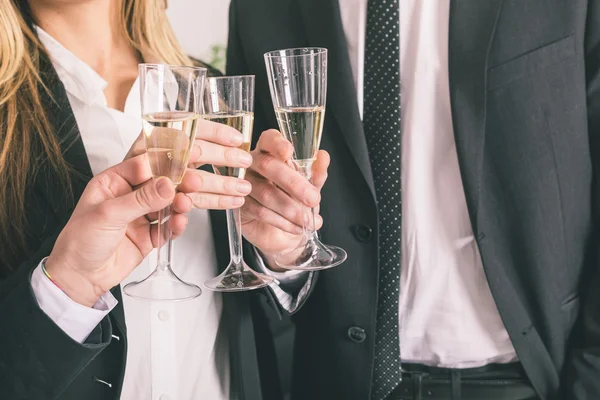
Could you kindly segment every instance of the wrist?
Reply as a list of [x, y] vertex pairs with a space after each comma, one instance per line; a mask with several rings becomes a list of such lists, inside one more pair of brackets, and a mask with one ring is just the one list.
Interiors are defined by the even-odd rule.
[[277, 264], [276, 259], [279, 254], [280, 256], [280, 261], [284, 262], [291, 261], [295, 260], [299, 255], [297, 251], [293, 251], [295, 248], [290, 249], [275, 253], [266, 252], [258, 248], [257, 249], [257, 254], [261, 257], [266, 268], [276, 273], [283, 273], [291, 271], [281, 267]]
[[266, 267], [272, 271], [281, 273], [282, 272], [286, 272], [287, 270], [280, 267], [279, 267], [275, 261], [275, 255], [266, 254], [258, 249], [259, 253], [262, 257]]
[[290, 270], [281, 267], [277, 264], [276, 259], [278, 255], [283, 263], [292, 262], [300, 256], [304, 249], [299, 246], [305, 239], [304, 235], [299, 235], [298, 239], [288, 242], [284, 248], [278, 246], [274, 248], [262, 249], [255, 245], [258, 255], [261, 256], [266, 267], [270, 270], [278, 273], [287, 272]]
[[87, 307], [91, 308], [95, 305], [102, 295], [91, 282], [78, 272], [69, 268], [63, 263], [51, 255], [46, 260], [44, 264], [44, 271], [47, 277], [73, 301]]

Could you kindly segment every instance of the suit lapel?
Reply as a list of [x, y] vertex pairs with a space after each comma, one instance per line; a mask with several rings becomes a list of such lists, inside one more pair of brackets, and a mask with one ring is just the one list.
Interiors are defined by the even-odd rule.
[[64, 86], [58, 77], [49, 59], [45, 55], [40, 58], [40, 67], [42, 79], [50, 91], [51, 97], [43, 90], [42, 99], [49, 113], [50, 124], [54, 127], [56, 135], [60, 144], [63, 156], [72, 169], [70, 175], [72, 181], [73, 201], [64, 201], [67, 195], [61, 181], [51, 168], [46, 165], [42, 168], [41, 173], [44, 178], [39, 180], [40, 188], [43, 194], [49, 202], [52, 210], [56, 213], [60, 220], [66, 223], [72, 212], [75, 205], [92, 176], [92, 172], [73, 112], [70, 105]]
[[364, 132], [356, 100], [357, 96], [355, 87], [339, 8], [338, 0], [297, 0], [303, 18], [309, 45], [315, 47], [323, 47], [328, 49], [328, 87], [327, 112], [332, 114], [338, 126], [353, 157], [365, 178], [373, 194], [375, 193], [373, 180]]
[[503, 0], [452, 0], [450, 10], [449, 45], [449, 70], [451, 105], [456, 143], [463, 183], [472, 224], [475, 230], [477, 226], [477, 206], [485, 131], [486, 109], [486, 86], [488, 55]]

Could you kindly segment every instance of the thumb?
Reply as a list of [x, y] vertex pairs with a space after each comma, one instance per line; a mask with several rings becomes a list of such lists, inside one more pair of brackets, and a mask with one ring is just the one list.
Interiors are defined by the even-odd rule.
[[174, 183], [168, 178], [163, 177], [151, 180], [137, 189], [123, 196], [108, 201], [106, 214], [112, 223], [121, 224], [125, 225], [147, 214], [161, 210], [169, 205], [173, 200], [176, 193]]

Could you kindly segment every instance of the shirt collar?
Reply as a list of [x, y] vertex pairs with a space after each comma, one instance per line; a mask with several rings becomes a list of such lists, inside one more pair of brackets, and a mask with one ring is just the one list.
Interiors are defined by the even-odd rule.
[[36, 26], [39, 39], [48, 53], [59, 78], [65, 87], [65, 90], [70, 94], [86, 104], [99, 104], [106, 105], [106, 100], [104, 93], [107, 83], [102, 77], [87, 64], [66, 48], [41, 28]]

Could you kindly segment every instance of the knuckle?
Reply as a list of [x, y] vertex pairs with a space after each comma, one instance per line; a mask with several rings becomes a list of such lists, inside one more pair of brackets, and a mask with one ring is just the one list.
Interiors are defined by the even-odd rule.
[[270, 210], [267, 208], [263, 206], [258, 206], [258, 208], [256, 214], [258, 218], [259, 219], [263, 220], [267, 219], [270, 215]]
[[244, 210], [250, 214], [254, 216], [258, 216], [260, 205], [257, 201], [252, 198], [251, 197], [250, 201], [246, 201], [243, 206]]
[[267, 171], [271, 169], [274, 164], [275, 160], [274, 158], [270, 156], [263, 155], [258, 158], [258, 163], [257, 163], [259, 170], [263, 171]]
[[104, 221], [109, 219], [113, 213], [109, 204], [110, 203], [103, 202], [97, 207], [96, 211], [100, 220]]
[[207, 130], [207, 134], [205, 137], [212, 141], [218, 137], [220, 129], [221, 129], [221, 124], [216, 123], [211, 121], [212, 122], [208, 125], [211, 127]]
[[151, 190], [146, 186], [142, 188], [141, 188], [135, 192], [135, 198], [139, 206], [143, 207], [147, 207], [151, 204], [152, 196]]
[[237, 136], [241, 134], [238, 131], [233, 128], [226, 125], [221, 125], [219, 130], [217, 139], [220, 143], [227, 144], [231, 143], [235, 138]]
[[309, 189], [306, 184], [307, 182], [305, 178], [296, 173], [292, 174], [290, 174], [290, 175], [286, 181], [286, 185], [291, 188], [293, 188], [301, 190], [305, 192], [305, 191], [310, 190]]
[[291, 222], [286, 220], [287, 221], [282, 222], [280, 228], [281, 229], [285, 231], [293, 234], [296, 226], [295, 224]]
[[93, 178], [95, 181], [97, 186], [102, 187], [108, 188], [110, 186], [111, 180], [107, 173], [102, 173]]
[[297, 220], [301, 213], [297, 206], [296, 207], [292, 205], [287, 205], [284, 209], [284, 213], [288, 218], [293, 220]]
[[220, 187], [219, 188], [222, 192], [227, 193], [237, 193], [237, 182], [233, 179], [222, 179], [220, 183]]
[[197, 193], [193, 193], [188, 195], [192, 200], [193, 205], [195, 208], [202, 209], [206, 208], [206, 202], [205, 198], [206, 197], [201, 194]]
[[232, 199], [228, 197], [224, 196], [218, 196], [217, 199], [216, 204], [218, 208], [230, 208], [232, 204]]
[[235, 163], [237, 156], [238, 149], [231, 148], [224, 151], [223, 156], [227, 163]]
[[268, 184], [264, 184], [266, 185], [262, 185], [260, 189], [258, 189], [257, 196], [261, 203], [269, 202], [269, 201], [275, 197], [277, 189], [272, 185]]

